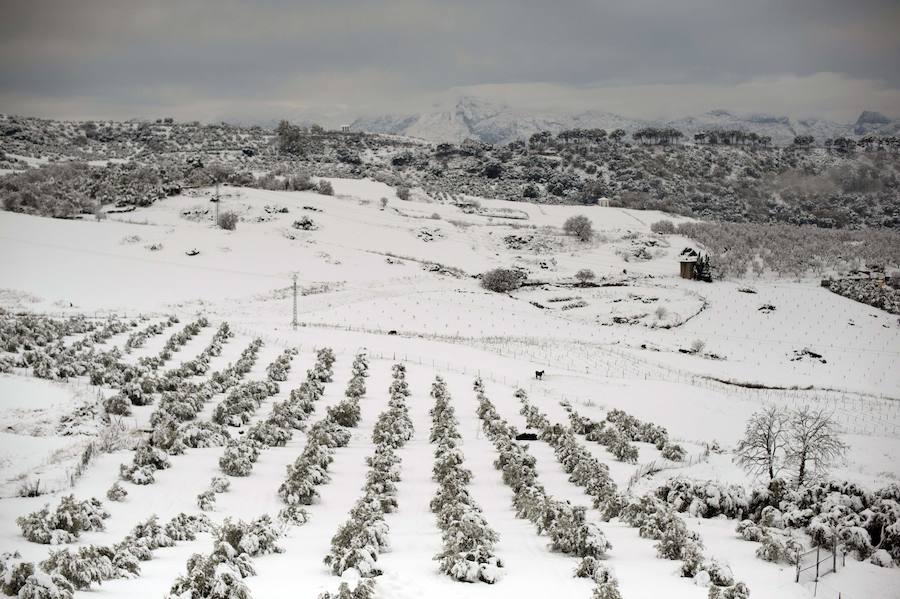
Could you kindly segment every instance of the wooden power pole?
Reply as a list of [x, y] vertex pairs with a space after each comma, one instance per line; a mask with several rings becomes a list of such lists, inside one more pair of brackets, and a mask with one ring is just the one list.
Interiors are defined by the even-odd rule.
[[213, 200], [215, 204], [215, 224], [218, 225], [219, 221], [219, 206], [220, 200], [219, 187], [219, 183], [220, 182], [216, 181], [216, 188], [215, 195]]
[[293, 277], [293, 313], [292, 326], [295, 331], [298, 326], [298, 307], [297, 300], [298, 302], [297, 274], [294, 272]]

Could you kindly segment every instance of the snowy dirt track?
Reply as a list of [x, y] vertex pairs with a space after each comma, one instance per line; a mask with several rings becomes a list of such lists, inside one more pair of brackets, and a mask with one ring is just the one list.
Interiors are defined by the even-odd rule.
[[[117, 544], [139, 523], [156, 514], [163, 523], [180, 513], [205, 515], [215, 524], [277, 514], [285, 505], [278, 488], [307, 445], [309, 428], [344, 400], [355, 354], [369, 355], [369, 373], [357, 423], [346, 446], [337, 447], [306, 523], [285, 525], [278, 552], [252, 557], [255, 574], [243, 579], [253, 598], [310, 597], [337, 590], [340, 580], [323, 562], [334, 536], [363, 491], [376, 420], [389, 406], [392, 364], [406, 364], [413, 437], [396, 452], [402, 465], [396, 491], [397, 511], [385, 514], [390, 547], [377, 558], [376, 598], [591, 597], [595, 583], [572, 575], [580, 560], [550, 547], [550, 538], [516, 513], [512, 492], [496, 466], [497, 450], [482, 427], [472, 381], [480, 376], [501, 417], [521, 431], [527, 427], [514, 391], [521, 387], [553, 423], [569, 424], [562, 401], [597, 422], [616, 408], [664, 428], [688, 453], [683, 463], [667, 463], [652, 443], [637, 442], [637, 463], [621, 462], [602, 445], [577, 437], [591, 455], [607, 467], [617, 489], [643, 495], [676, 475], [752, 487], [756, 482], [731, 459], [749, 417], [763, 406], [828, 408], [850, 449], [830, 475], [875, 491], [900, 480], [900, 324], [895, 316], [830, 293], [815, 282], [759, 279], [708, 284], [678, 279], [676, 257], [688, 240], [651, 235], [648, 225], [666, 215], [628, 210], [483, 201], [485, 209], [513, 208], [528, 216], [522, 222], [465, 213], [443, 202], [402, 202], [383, 183], [334, 179], [335, 196], [226, 187], [224, 206], [242, 215], [236, 231], [223, 231], [190, 214], [209, 210], [210, 190], [199, 190], [99, 222], [50, 220], [0, 211], [0, 298], [3, 308], [62, 317], [83, 315], [102, 323], [112, 313], [136, 324], [97, 346], [122, 350], [121, 361], [132, 366], [163, 352], [169, 337], [202, 315], [210, 324], [174, 351], [161, 371], [171, 370], [201, 354], [225, 321], [235, 334], [209, 361], [209, 371], [189, 378], [199, 385], [237, 361], [254, 338], [263, 341], [255, 362], [239, 383], [266, 380], [268, 367], [287, 347], [299, 350], [277, 392], [264, 398], [240, 427], [228, 427], [236, 440], [266, 419], [303, 384], [322, 347], [335, 349], [334, 374], [306, 422], [284, 445], [263, 447], [248, 476], [232, 476], [211, 510], [201, 511], [197, 498], [221, 472], [222, 446], [185, 449], [146, 486], [120, 480], [119, 465], [130, 463], [136, 453], [127, 447], [98, 455], [71, 477], [84, 446], [97, 437], [96, 425], [62, 437], [55, 427], [60, 417], [118, 392], [112, 385], [94, 386], [85, 374], [50, 383], [19, 367], [0, 377], [0, 483], [0, 552], [18, 551], [25, 560], [39, 562], [59, 547], [28, 542], [15, 520], [73, 493], [77, 500], [97, 497], [109, 513], [102, 530], [85, 532], [67, 548]], [[442, 532], [428, 502], [434, 497], [431, 383], [442, 375], [458, 418], [461, 450], [472, 476], [467, 490], [499, 537], [493, 549], [504, 564], [496, 584], [457, 582], [439, 571]], [[552, 497], [587, 507], [587, 516], [613, 545], [603, 562], [614, 572], [624, 599], [707, 598], [708, 588], [679, 575], [680, 561], [657, 558], [656, 542], [618, 518], [605, 522], [584, 489], [573, 481], [545, 440], [527, 443], [540, 482]], [[683, 517], [704, 542], [706, 555], [726, 564], [757, 598], [812, 598], [812, 585], [794, 583], [794, 567], [756, 558], [757, 543], [740, 539], [734, 519]], [[162, 597], [168, 592], [193, 553], [211, 554], [216, 539], [207, 532], [156, 550], [135, 577], [105, 580], [77, 597]], [[847, 568], [822, 579], [816, 597], [898, 598], [900, 571], [847, 558]], [[505, 295], [485, 291], [473, 276], [498, 266], [521, 266], [540, 284]], [[557, 230], [566, 218], [586, 210], [600, 238], [583, 247]], [[136, 406], [123, 420], [135, 442], [146, 437], [162, 397], [156, 393], [151, 404]], [[172, 313], [181, 321], [124, 354], [128, 335]], [[195, 421], [209, 423], [228, 392], [218, 392], [201, 406]], [[16, 497], [22, 481], [53, 479], [40, 497]], [[623, 259], [636, 239], [656, 243], [649, 260]], [[600, 287], [577, 286], [571, 276], [583, 267], [595, 271]], [[293, 329], [291, 275], [298, 273], [299, 327]], [[118, 480], [129, 494], [122, 502], [108, 500], [106, 492]], [[316, 223], [310, 231], [292, 224], [305, 215]], [[507, 236], [531, 236], [524, 247]]]

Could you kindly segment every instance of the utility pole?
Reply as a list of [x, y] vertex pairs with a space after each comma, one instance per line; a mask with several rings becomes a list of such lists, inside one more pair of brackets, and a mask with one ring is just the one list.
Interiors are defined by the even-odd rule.
[[215, 186], [215, 195], [213, 201], [215, 204], [215, 219], [214, 221], [217, 225], [219, 221], [219, 206], [220, 200], [219, 187], [219, 183], [220, 182], [216, 181]]
[[295, 272], [293, 275], [293, 315], [292, 326], [295, 331], [298, 326], [298, 309], [297, 302], [298, 298], [297, 287], [297, 275]]

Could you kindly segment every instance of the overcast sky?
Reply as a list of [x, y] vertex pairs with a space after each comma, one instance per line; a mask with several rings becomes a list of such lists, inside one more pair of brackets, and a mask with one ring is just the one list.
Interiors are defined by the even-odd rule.
[[171, 116], [181, 119], [263, 120], [307, 114], [343, 115], [393, 113], [424, 109], [461, 93], [474, 93], [530, 108], [610, 111], [633, 117], [653, 118], [698, 113], [714, 108], [828, 118], [850, 123], [865, 108], [900, 117], [900, 0], [449, 0], [445, 1], [263, 0], [240, 2], [233, 0], [24, 0], [5, 2], [0, 34], [0, 112], [64, 118], [120, 118]]

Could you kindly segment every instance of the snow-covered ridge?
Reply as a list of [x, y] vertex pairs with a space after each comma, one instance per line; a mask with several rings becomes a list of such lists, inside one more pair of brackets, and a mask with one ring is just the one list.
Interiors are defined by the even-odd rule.
[[405, 135], [433, 141], [459, 142], [466, 138], [474, 138], [487, 143], [506, 143], [528, 137], [540, 131], [558, 132], [565, 129], [584, 128], [624, 129], [628, 133], [645, 126], [660, 126], [675, 127], [690, 137], [701, 130], [718, 129], [739, 129], [770, 136], [775, 144], [789, 144], [797, 135], [812, 135], [816, 140], [841, 136], [892, 135], [900, 131], [900, 121], [871, 111], [863, 111], [855, 123], [841, 123], [815, 118], [792, 118], [781, 115], [755, 114], [739, 114], [720, 109], [670, 120], [647, 120], [631, 118], [595, 109], [580, 112], [540, 111], [522, 109], [477, 97], [463, 96], [451, 103], [420, 112], [357, 118], [350, 128], [362, 131]]

